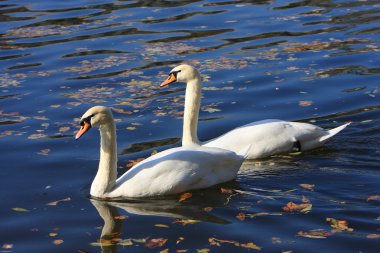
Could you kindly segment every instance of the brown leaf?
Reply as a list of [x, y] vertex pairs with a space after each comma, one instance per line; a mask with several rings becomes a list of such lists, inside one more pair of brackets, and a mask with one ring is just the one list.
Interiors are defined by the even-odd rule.
[[338, 230], [337, 232], [343, 231], [346, 230], [351, 232], [352, 230], [353, 232], [353, 228], [348, 227], [348, 222], [344, 220], [339, 220], [332, 218], [328, 218], [330, 217], [326, 218], [326, 221], [330, 222], [330, 226]]
[[367, 199], [367, 201], [375, 200], [380, 198], [380, 195], [371, 195], [373, 196], [369, 196]]
[[240, 220], [240, 221], [244, 221], [246, 217], [245, 213], [240, 212], [240, 213], [237, 214], [236, 218]]
[[306, 212], [311, 210], [312, 204], [308, 203], [298, 204], [292, 203], [294, 202], [290, 202], [285, 206], [284, 205], [283, 210], [289, 212]]
[[13, 244], [3, 244], [2, 248], [5, 249], [9, 249], [13, 248]]
[[187, 199], [192, 197], [192, 194], [188, 192], [186, 193], [184, 193], [180, 196], [179, 201], [180, 202], [181, 202]]
[[64, 127], [60, 127], [59, 130], [60, 133], [66, 132], [70, 130], [70, 127], [66, 126], [62, 126]]
[[226, 194], [232, 194], [233, 192], [233, 190], [231, 189], [224, 188], [220, 188], [221, 192], [221, 193]]
[[380, 234], [368, 234], [366, 237], [370, 239], [376, 239], [380, 238]]
[[307, 100], [303, 101], [299, 101], [298, 105], [304, 107], [310, 106], [314, 103], [312, 101], [308, 101]]
[[321, 239], [327, 238], [328, 236], [332, 235], [332, 233], [328, 231], [320, 230], [314, 230], [310, 231], [299, 231], [297, 234], [298, 236], [310, 238]]
[[147, 240], [144, 246], [151, 249], [154, 248], [161, 247], [166, 243], [168, 239], [160, 238], [154, 238], [150, 239], [147, 239]]

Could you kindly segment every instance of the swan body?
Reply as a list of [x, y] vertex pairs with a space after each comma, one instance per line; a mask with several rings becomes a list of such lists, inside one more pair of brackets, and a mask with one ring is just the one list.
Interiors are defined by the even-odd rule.
[[100, 106], [96, 106], [89, 109], [81, 118], [81, 127], [76, 135], [76, 139], [80, 138], [86, 132], [93, 126], [98, 126], [100, 130], [101, 142], [99, 167], [96, 175], [92, 183], [90, 191], [91, 196], [98, 198], [146, 197], [173, 194], [179, 193], [190, 190], [206, 188], [214, 185], [232, 180], [235, 178], [244, 158], [234, 152], [217, 148], [198, 146], [200, 145], [189, 145], [181, 147], [169, 149], [154, 155], [144, 160], [131, 168], [117, 179], [116, 129], [111, 111], [106, 107]]
[[250, 147], [246, 155], [246, 159], [253, 159], [264, 158], [273, 155], [283, 153], [307, 151], [322, 146], [335, 135], [344, 129], [350, 122], [330, 130], [326, 130], [317, 126], [308, 123], [292, 122], [274, 119], [263, 120], [254, 122], [234, 129], [214, 139], [200, 143], [197, 136], [197, 128], [199, 113], [201, 94], [201, 78], [197, 70], [191, 66], [184, 64], [172, 69], [167, 80], [162, 83], [161, 87], [166, 86], [174, 82], [183, 82], [187, 83], [185, 99], [182, 145], [195, 144], [200, 144], [206, 147], [217, 147], [233, 151], [238, 153], [246, 147]]

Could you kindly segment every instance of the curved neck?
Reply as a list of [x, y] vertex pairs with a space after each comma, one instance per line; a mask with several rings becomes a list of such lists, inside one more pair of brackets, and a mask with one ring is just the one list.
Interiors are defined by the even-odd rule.
[[198, 121], [200, 105], [201, 93], [201, 84], [200, 77], [198, 74], [197, 77], [187, 82], [185, 100], [184, 115], [183, 126], [183, 130], [182, 145], [200, 144], [198, 139], [197, 130]]
[[92, 183], [90, 193], [92, 196], [102, 198], [100, 197], [105, 197], [105, 194], [111, 191], [115, 185], [117, 174], [117, 151], [116, 134], [116, 130], [113, 119], [110, 122], [100, 127], [101, 146], [100, 151], [100, 157], [98, 170], [96, 175]]

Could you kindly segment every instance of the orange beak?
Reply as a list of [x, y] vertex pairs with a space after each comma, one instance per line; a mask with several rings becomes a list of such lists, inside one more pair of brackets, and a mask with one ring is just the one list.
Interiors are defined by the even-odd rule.
[[84, 121], [83, 124], [77, 133], [75, 137], [75, 139], [78, 139], [84, 134], [91, 128], [91, 125], [88, 123]]
[[171, 83], [175, 82], [176, 80], [176, 78], [174, 74], [172, 73], [170, 74], [169, 75], [169, 76], [165, 81], [160, 84], [160, 87], [163, 87], [169, 85]]

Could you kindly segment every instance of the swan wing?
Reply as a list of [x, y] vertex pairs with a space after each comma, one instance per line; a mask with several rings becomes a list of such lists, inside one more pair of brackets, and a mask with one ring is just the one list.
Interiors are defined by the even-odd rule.
[[243, 161], [242, 157], [237, 155], [233, 152], [216, 148], [203, 147], [195, 145], [169, 149], [152, 156], [141, 162], [133, 167], [118, 179], [114, 190], [110, 193], [110, 197], [144, 197], [162, 195], [174, 194], [190, 190], [206, 188], [214, 185], [234, 179]]
[[204, 143], [204, 146], [213, 147], [217, 147], [234, 151], [238, 153], [245, 146], [251, 145], [247, 155], [247, 159], [254, 159], [267, 157], [276, 154], [289, 152], [309, 150], [321, 146], [329, 139], [340, 131], [344, 129], [345, 125], [334, 131], [330, 130], [326, 130], [317, 126], [308, 123], [294, 122], [270, 119], [254, 122], [234, 129], [219, 137]]

